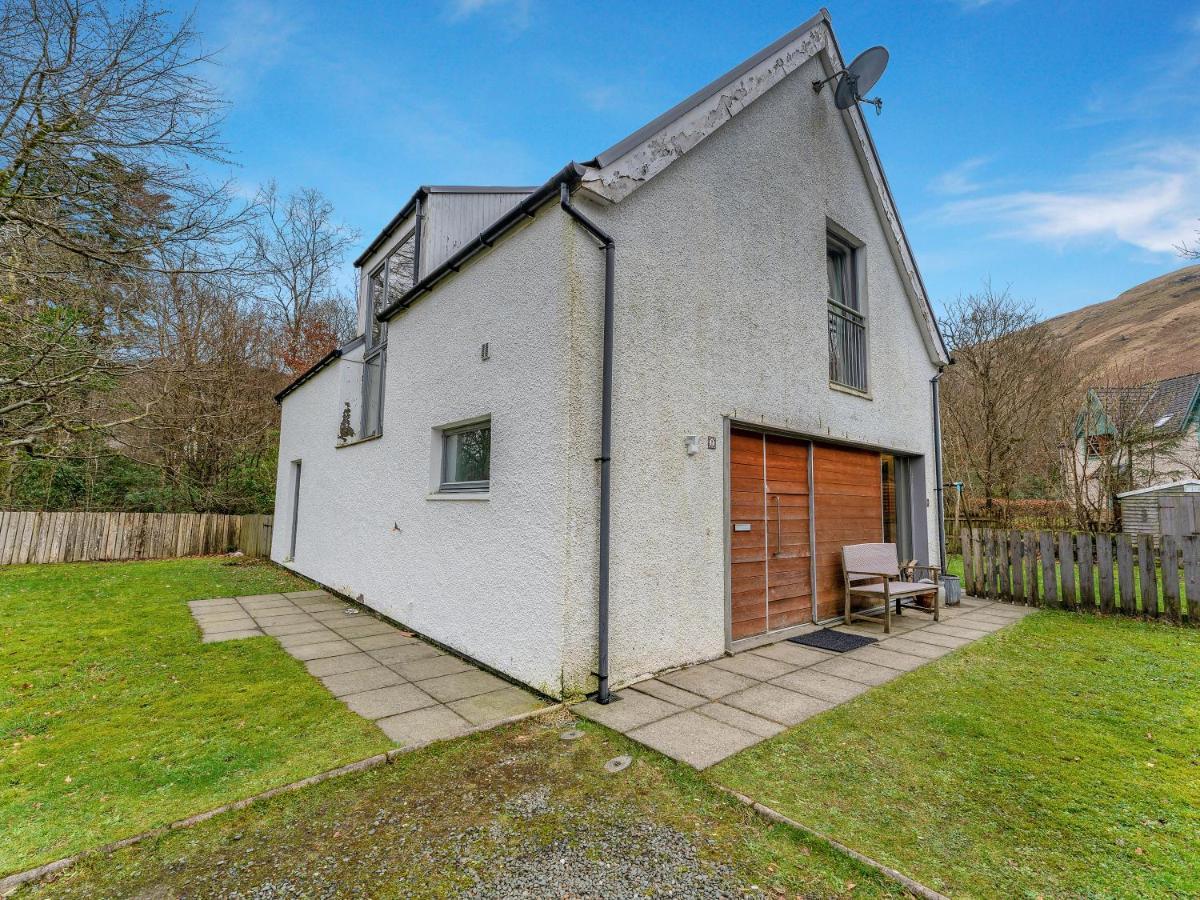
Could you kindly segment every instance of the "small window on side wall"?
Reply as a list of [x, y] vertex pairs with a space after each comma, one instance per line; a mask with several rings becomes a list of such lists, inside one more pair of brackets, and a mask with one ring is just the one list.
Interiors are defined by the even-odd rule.
[[491, 424], [489, 419], [474, 424], [442, 430], [442, 461], [440, 490], [444, 492], [488, 491], [490, 483], [490, 440]]

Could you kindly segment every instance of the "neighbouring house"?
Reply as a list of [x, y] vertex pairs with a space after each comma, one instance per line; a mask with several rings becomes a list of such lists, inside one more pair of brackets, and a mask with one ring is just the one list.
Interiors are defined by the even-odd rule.
[[1200, 480], [1194, 478], [1168, 483], [1162, 483], [1117, 494], [1122, 531], [1128, 534], [1147, 534], [1156, 537], [1163, 535], [1185, 536], [1200, 533]]
[[1112, 514], [1115, 497], [1152, 486], [1200, 477], [1200, 372], [1125, 387], [1094, 387], [1089, 390], [1075, 425], [1074, 442], [1064, 469], [1070, 488], [1099, 519]]
[[591, 160], [569, 164], [537, 187], [421, 187], [358, 258], [360, 337], [332, 353], [283, 391], [274, 559], [473, 659], [552, 696], [575, 696], [754, 645], [840, 614], [844, 597], [839, 551], [847, 543], [895, 541], [904, 557], [938, 563], [936, 378], [948, 357], [862, 111], [836, 109], [831, 86], [813, 87], [845, 66], [825, 11]]

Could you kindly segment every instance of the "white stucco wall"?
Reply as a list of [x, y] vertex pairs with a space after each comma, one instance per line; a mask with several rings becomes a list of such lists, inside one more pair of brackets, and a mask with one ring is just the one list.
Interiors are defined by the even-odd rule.
[[[552, 694], [561, 690], [562, 612], [570, 552], [566, 463], [570, 425], [566, 388], [569, 333], [562, 215], [552, 208], [506, 240], [501, 249], [477, 260], [463, 276], [450, 279], [390, 323], [382, 437], [339, 448], [335, 446], [344, 383], [354, 384], [356, 363], [342, 359], [284, 399], [277, 497], [275, 560], [354, 598], [454, 649]], [[489, 500], [430, 499], [437, 427], [484, 415], [492, 416], [492, 476]], [[290, 524], [289, 465], [298, 458], [304, 462], [295, 560], [285, 561]], [[490, 343], [490, 360], [480, 360], [480, 344]]]
[[[929, 497], [927, 533], [936, 546], [930, 379], [936, 372], [904, 289], [904, 276], [897, 265], [850, 138], [828, 91], [817, 97], [809, 84], [819, 73], [815, 59], [774, 87], [761, 99], [616, 206], [579, 203], [616, 237], [618, 248], [616, 300], [611, 603], [612, 674], [615, 684], [670, 666], [718, 656], [725, 650], [725, 418], [925, 456]], [[827, 219], [864, 242], [870, 357], [870, 400], [833, 390], [828, 384], [826, 241]], [[578, 234], [579, 256], [591, 297], [600, 297], [600, 255]], [[573, 604], [567, 634], [582, 640], [594, 630], [594, 604]], [[718, 449], [687, 457], [683, 441], [688, 434], [718, 437]]]
[[[617, 239], [611, 606], [613, 682], [722, 654], [725, 644], [725, 427], [729, 419], [923, 456], [927, 466], [929, 542], [936, 545], [930, 380], [935, 370], [854, 147], [828, 90], [816, 97], [808, 83], [819, 73], [816, 60], [800, 68], [653, 179], [609, 207], [575, 199]], [[346, 360], [323, 373], [284, 400], [275, 548], [281, 560], [290, 523], [289, 462], [304, 459], [296, 569], [474, 658], [552, 694], [592, 688], [596, 651], [596, 530], [602, 264], [595, 242], [551, 203], [531, 223], [427, 295], [390, 325], [383, 437], [337, 450], [334, 446]], [[825, 252], [828, 221], [864, 242], [870, 357], [870, 400], [831, 389], [828, 383]], [[487, 502], [428, 500], [434, 427], [484, 414], [493, 416], [492, 492]], [[701, 453], [687, 457], [683, 439], [692, 433], [701, 437]], [[479, 344], [490, 341], [492, 360], [479, 362]]]

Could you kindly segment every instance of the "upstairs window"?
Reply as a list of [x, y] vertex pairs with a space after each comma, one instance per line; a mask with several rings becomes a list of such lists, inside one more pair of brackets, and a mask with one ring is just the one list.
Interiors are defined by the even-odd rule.
[[363, 392], [361, 434], [364, 438], [381, 434], [386, 358], [387, 323], [378, 321], [378, 314], [403, 296], [415, 283], [417, 266], [415, 232], [410, 232], [379, 266], [371, 272], [368, 281], [368, 320], [366, 330], [366, 349], [363, 360]]
[[442, 430], [442, 470], [440, 491], [488, 491], [490, 483], [490, 420], [456, 428]]
[[867, 349], [865, 333], [865, 318], [859, 290], [858, 266], [860, 251], [830, 232], [827, 239], [828, 317], [829, 351], [829, 378], [832, 383], [865, 392], [867, 388]]

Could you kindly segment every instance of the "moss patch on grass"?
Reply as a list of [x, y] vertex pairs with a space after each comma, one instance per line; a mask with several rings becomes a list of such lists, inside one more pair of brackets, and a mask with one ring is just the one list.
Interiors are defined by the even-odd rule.
[[216, 557], [182, 560], [10, 567], [0, 570], [0, 835], [0, 874], [22, 869], [86, 849], [375, 753], [391, 745], [384, 735], [335, 699], [270, 637], [203, 645], [186, 600], [312, 589], [310, 585], [265, 562], [236, 563]]
[[[565, 717], [556, 721], [536, 720], [426, 748], [378, 769], [330, 781], [83, 864], [55, 881], [27, 892], [56, 896], [344, 896], [396, 897], [483, 896], [562, 896], [660, 895], [673, 888], [672, 896], [903, 897], [898, 886], [784, 827], [767, 823], [688, 769], [595, 724], [579, 723], [585, 735], [576, 741], [559, 740]], [[634, 756], [632, 766], [614, 775], [603, 770], [604, 761], [624, 752]]]
[[1167, 897], [1200, 895], [1200, 635], [1191, 630], [1046, 610], [717, 765], [709, 776], [953, 896]]

